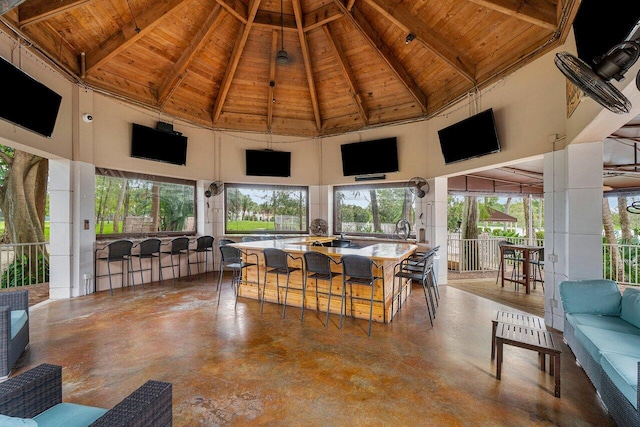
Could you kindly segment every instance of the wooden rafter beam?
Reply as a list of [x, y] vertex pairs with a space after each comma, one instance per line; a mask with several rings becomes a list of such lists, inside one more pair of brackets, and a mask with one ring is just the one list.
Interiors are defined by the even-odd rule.
[[292, 0], [293, 7], [296, 20], [302, 53], [310, 94], [316, 125], [318, 132], [321, 128], [321, 119], [317, 94], [317, 90], [314, 79], [309, 49], [306, 34], [303, 27], [303, 17], [300, 0]]
[[216, 0], [226, 11], [246, 25], [248, 21], [248, 8], [241, 1], [237, 0]]
[[203, 44], [216, 29], [220, 23], [223, 15], [221, 5], [215, 4], [203, 24], [191, 40], [189, 45], [183, 51], [179, 59], [175, 62], [174, 66], [167, 76], [158, 88], [158, 105], [162, 106], [183, 78], [184, 74]]
[[96, 48], [86, 53], [86, 70], [88, 74], [99, 67], [134, 43], [161, 23], [163, 19], [170, 15], [170, 12], [185, 2], [185, 0], [167, 0], [155, 4], [133, 20], [127, 23], [119, 30], [110, 36]]
[[[555, 30], [558, 24], [557, 19], [557, 7], [551, 2], [543, 0], [526, 1], [516, 0], [469, 0], [474, 3], [530, 23], [537, 26], [551, 30]], [[563, 2], [558, 2], [558, 6]]]
[[341, 67], [342, 72], [349, 87], [352, 98], [360, 116], [366, 127], [369, 123], [368, 112], [363, 103], [358, 88], [355, 76], [343, 51], [340, 45], [331, 31], [332, 30], [326, 25], [322, 27], [325, 34]]
[[247, 22], [243, 27], [241, 33], [236, 40], [236, 42], [228, 65], [223, 78], [218, 95], [214, 104], [212, 117], [214, 125], [218, 121], [229, 90], [232, 82], [249, 35], [261, 0], [252, 0], [248, 9]]
[[350, 22], [362, 35], [367, 42], [387, 65], [409, 92], [415, 100], [423, 113], [427, 112], [426, 97], [404, 68], [394, 56], [387, 45], [383, 41], [355, 6], [350, 13], [340, 0], [334, 0], [334, 3], [338, 5], [344, 15]]
[[272, 126], [273, 118], [273, 107], [275, 96], [275, 83], [276, 61], [276, 56], [278, 49], [278, 43], [279, 35], [278, 31], [274, 29], [272, 32], [272, 40], [270, 54], [269, 85], [270, 83], [268, 101], [267, 128], [270, 132]]
[[346, 9], [350, 11], [351, 11], [355, 3], [355, 0], [348, 0], [347, 2]]
[[[305, 32], [318, 28], [327, 23], [342, 18], [343, 14], [335, 4], [331, 3], [303, 15], [303, 27]], [[281, 29], [280, 12], [259, 11], [254, 21], [254, 25], [270, 29]], [[297, 31], [297, 26], [295, 16], [289, 15], [284, 15], [283, 26], [285, 31]]]
[[21, 4], [18, 8], [18, 15], [19, 21], [18, 25], [21, 27], [48, 19], [58, 14], [65, 12], [89, 2], [90, 0], [58, 0], [54, 1], [48, 0], [30, 0]]
[[457, 51], [431, 28], [427, 26], [408, 10], [400, 6], [397, 2], [389, 0], [365, 0], [365, 2], [408, 34], [411, 33], [416, 37], [416, 40], [456, 70], [461, 75], [475, 85], [476, 81], [475, 68], [464, 53]]
[[[253, 25], [257, 27], [261, 27], [270, 30], [281, 30], [281, 16], [279, 12], [259, 11], [256, 16]], [[283, 15], [283, 29], [290, 32], [297, 31], [297, 27], [295, 21], [295, 17], [292, 15]]]

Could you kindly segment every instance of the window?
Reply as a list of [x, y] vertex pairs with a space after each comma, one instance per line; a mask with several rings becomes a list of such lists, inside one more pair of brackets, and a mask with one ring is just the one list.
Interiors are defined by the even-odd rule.
[[194, 234], [196, 229], [195, 204], [195, 181], [184, 180], [96, 168], [95, 204], [96, 208], [96, 236], [106, 235], [143, 236], [157, 234]]
[[401, 183], [389, 184], [337, 186], [334, 189], [334, 234], [346, 233], [352, 235], [368, 235], [380, 237], [392, 237], [396, 229], [396, 223], [402, 219], [407, 219], [412, 226], [415, 222], [414, 196], [408, 187]]
[[235, 184], [225, 184], [225, 210], [226, 214], [225, 233], [260, 234], [267, 234], [308, 233], [308, 188], [296, 186]]

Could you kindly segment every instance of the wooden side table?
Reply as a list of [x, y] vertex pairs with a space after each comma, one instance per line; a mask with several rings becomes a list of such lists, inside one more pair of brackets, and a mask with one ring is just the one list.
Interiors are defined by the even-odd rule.
[[491, 360], [495, 360], [495, 342], [496, 330], [498, 323], [503, 323], [517, 325], [532, 329], [547, 330], [543, 318], [536, 316], [498, 310], [495, 310], [492, 319], [492, 330], [491, 353]]
[[539, 353], [540, 367], [541, 370], [545, 370], [545, 362], [547, 353], [550, 357], [550, 365], [549, 374], [554, 376], [555, 384], [555, 388], [554, 393], [555, 397], [560, 397], [560, 359], [561, 351], [554, 337], [550, 332], [543, 330], [528, 328], [523, 326], [504, 323], [498, 323], [496, 329], [496, 334], [495, 339], [497, 352], [496, 373], [496, 379], [501, 380], [501, 370], [503, 358], [503, 345], [506, 344], [535, 351]]

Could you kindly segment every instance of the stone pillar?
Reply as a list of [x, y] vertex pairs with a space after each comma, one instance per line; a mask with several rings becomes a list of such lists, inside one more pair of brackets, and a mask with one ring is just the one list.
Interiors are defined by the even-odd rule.
[[571, 144], [565, 149], [546, 154], [544, 158], [545, 248], [545, 321], [547, 325], [562, 331], [564, 327], [564, 314], [557, 284], [564, 280], [596, 279], [602, 277], [602, 165], [602, 142]]

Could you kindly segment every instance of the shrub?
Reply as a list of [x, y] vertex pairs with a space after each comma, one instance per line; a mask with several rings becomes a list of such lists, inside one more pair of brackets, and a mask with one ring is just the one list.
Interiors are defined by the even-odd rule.
[[17, 258], [2, 271], [0, 283], [0, 288], [5, 288], [23, 286], [40, 283], [45, 283], [49, 281], [49, 268], [48, 259], [41, 254], [38, 254], [37, 261], [37, 276], [29, 274], [29, 258], [23, 255], [23, 256]]

